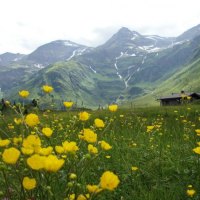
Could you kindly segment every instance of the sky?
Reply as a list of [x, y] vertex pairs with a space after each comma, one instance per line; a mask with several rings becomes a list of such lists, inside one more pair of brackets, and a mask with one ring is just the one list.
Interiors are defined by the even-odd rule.
[[177, 36], [193, 26], [200, 24], [200, 0], [0, 0], [0, 54], [7, 52], [28, 54], [43, 44], [56, 40], [70, 40], [77, 43], [93, 47], [103, 44], [122, 27], [126, 27], [142, 34], [151, 34], [163, 36]]

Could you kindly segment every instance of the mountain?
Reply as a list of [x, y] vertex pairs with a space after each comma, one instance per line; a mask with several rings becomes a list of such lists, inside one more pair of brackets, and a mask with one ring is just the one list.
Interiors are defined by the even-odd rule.
[[131, 74], [135, 73], [135, 71], [139, 71], [141, 66], [146, 58], [148, 54], [157, 52], [165, 49], [171, 47], [174, 39], [172, 38], [167, 38], [156, 36], [144, 36], [134, 31], [130, 31], [129, 29], [125, 28], [121, 28], [118, 32], [111, 37], [106, 43], [94, 49], [88, 53], [78, 57], [77, 60], [82, 63], [93, 68], [97, 72], [105, 76], [118, 76], [119, 81], [123, 84], [125, 88], [128, 86], [128, 82], [130, 79]]
[[37, 73], [41, 69], [45, 67], [58, 61], [64, 61], [69, 60], [74, 57], [83, 54], [87, 52], [92, 48], [72, 42], [68, 40], [57, 40], [41, 46], [34, 51], [30, 54], [26, 55], [18, 54], [7, 53], [0, 55], [0, 87], [4, 91], [10, 90], [12, 88], [22, 84], [22, 82], [28, 80], [30, 75]]
[[15, 62], [20, 60], [25, 56], [22, 54], [18, 54], [20, 53], [16, 54], [7, 52], [8, 53], [1, 54], [0, 57], [0, 68], [2, 68], [7, 67], [5, 66], [12, 64], [10, 63]]
[[89, 53], [81, 56], [77, 58], [79, 62], [83, 63], [88, 66], [90, 66], [98, 73], [107, 77], [118, 77], [118, 84], [124, 89], [118, 92], [117, 98], [121, 100], [124, 99], [133, 99], [131, 98], [153, 91], [156, 85], [170, 77], [171, 75], [183, 65], [190, 61], [194, 57], [194, 53], [198, 47], [199, 43], [195, 41], [189, 40], [176, 42], [176, 38], [167, 38], [158, 36], [142, 35], [134, 31], [131, 31], [126, 28], [122, 28], [104, 44], [98, 47]]
[[[58, 105], [61, 100], [65, 99], [82, 102], [87, 106], [92, 106], [103, 105], [113, 102], [130, 101], [134, 99], [142, 99], [154, 96], [163, 92], [171, 91], [162, 85], [165, 84], [169, 85], [172, 83], [171, 78], [176, 74], [197, 62], [200, 57], [200, 33], [199, 29], [200, 25], [194, 27], [177, 37], [164, 37], [153, 35], [143, 35], [135, 31], [132, 31], [127, 28], [123, 27], [106, 42], [102, 45], [95, 48], [88, 47], [65, 40], [60, 40], [51, 42], [40, 47], [30, 54], [25, 56], [14, 64], [6, 66], [8, 67], [12, 66], [11, 70], [4, 73], [0, 73], [0, 86], [13, 99], [17, 91], [24, 88], [30, 90], [33, 98], [42, 97], [40, 89], [43, 84], [50, 84], [55, 88], [54, 93], [54, 100]], [[18, 79], [10, 80], [10, 74], [17, 74]], [[5, 85], [6, 79], [9, 79], [11, 84]], [[1, 76], [5, 77], [2, 84]], [[192, 71], [190, 67], [188, 71]]]
[[32, 62], [45, 67], [46, 66], [55, 62], [69, 60], [75, 56], [80, 55], [81, 55], [85, 52], [89, 51], [90, 48], [83, 45], [78, 44], [70, 41], [68, 40], [57, 40], [41, 46], [38, 48], [33, 52], [27, 56], [25, 60], [29, 62]]

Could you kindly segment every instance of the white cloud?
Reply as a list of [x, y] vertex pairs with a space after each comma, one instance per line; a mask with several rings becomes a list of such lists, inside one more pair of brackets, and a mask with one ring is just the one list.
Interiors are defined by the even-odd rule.
[[14, 52], [29, 53], [39, 46], [48, 42], [58, 39], [67, 39], [90, 46], [95, 46], [103, 43], [122, 26], [127, 27], [132, 30], [136, 30], [142, 34], [155, 34], [163, 36], [176, 36], [188, 29], [200, 23], [200, 14], [199, 10], [200, 4], [199, 0], [182, 1], [178, 0], [93, 0], [11, 0], [7, 0], [5, 1], [1, 1], [0, 24], [1, 28], [0, 37], [0, 53], [3, 53], [7, 51]]

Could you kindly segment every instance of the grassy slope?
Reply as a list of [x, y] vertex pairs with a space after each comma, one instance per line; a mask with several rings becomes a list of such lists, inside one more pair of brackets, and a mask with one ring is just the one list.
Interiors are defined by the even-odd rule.
[[[43, 172], [44, 176], [60, 175], [61, 179], [56, 177], [56, 182], [48, 182], [42, 177], [41, 182], [37, 175], [42, 172], [34, 172], [26, 165], [26, 171], [24, 170], [23, 159], [19, 161], [21, 164], [18, 170], [18, 177], [16, 177], [15, 167], [7, 167], [4, 173], [9, 174], [8, 179], [8, 183], [12, 191], [12, 198], [18, 200], [21, 193], [16, 191], [14, 185], [20, 186], [19, 178], [25, 175], [37, 178], [37, 187], [31, 194], [33, 195], [42, 184], [41, 190], [38, 191], [39, 200], [41, 193], [47, 194], [46, 189], [42, 190], [48, 185], [52, 190], [58, 200], [64, 199], [67, 195], [62, 191], [67, 188], [68, 181], [67, 177], [71, 166], [73, 170], [78, 176], [79, 186], [71, 188], [70, 192], [79, 194], [85, 192], [85, 184], [98, 184], [101, 175], [103, 171], [108, 170], [112, 171], [119, 176], [120, 182], [119, 186], [113, 191], [106, 191], [102, 192], [94, 199], [103, 200], [107, 199], [112, 200], [131, 200], [135, 199], [140, 200], [165, 200], [190, 199], [186, 194], [187, 187], [190, 183], [197, 192], [193, 199], [195, 200], [199, 199], [200, 177], [199, 172], [200, 168], [198, 160], [200, 157], [191, 150], [197, 146], [196, 142], [200, 139], [195, 133], [195, 129], [200, 127], [199, 119], [200, 115], [198, 111], [200, 107], [194, 106], [189, 110], [185, 107], [168, 107], [128, 110], [119, 110], [115, 113], [110, 113], [107, 111], [95, 111], [91, 112], [90, 119], [84, 123], [84, 127], [91, 127], [97, 117], [104, 120], [106, 124], [106, 128], [94, 130], [98, 135], [98, 141], [103, 139], [112, 145], [112, 149], [108, 151], [101, 151], [98, 142], [93, 144], [98, 148], [100, 153], [96, 159], [91, 159], [88, 161], [89, 165], [80, 179], [78, 173], [80, 168], [75, 166], [70, 156], [67, 156], [67, 161], [65, 166], [58, 172], [50, 174]], [[53, 113], [46, 113], [48, 117], [40, 115], [41, 123], [39, 129], [43, 126], [53, 127], [55, 131], [51, 137], [47, 139], [41, 133], [42, 144], [48, 146], [50, 141], [53, 146], [60, 144], [65, 140], [76, 141], [80, 148], [76, 158], [81, 160], [87, 152], [87, 142], [78, 140], [78, 134], [82, 128], [83, 124], [79, 121], [70, 120], [75, 115], [76, 117], [78, 113], [68, 112], [57, 112]], [[20, 127], [15, 125], [15, 129], [9, 130], [6, 124], [13, 122], [12, 115], [5, 115], [4, 120], [0, 121], [1, 128], [13, 137], [15, 133], [14, 130], [18, 130]], [[6, 196], [5, 185], [2, 180], [0, 183], [3, 198]], [[147, 132], [147, 126], [156, 125], [152, 132]], [[139, 168], [135, 171], [131, 170], [132, 165]], [[3, 176], [0, 172], [0, 179], [3, 180]], [[64, 129], [60, 129], [61, 124]], [[26, 157], [21, 154], [21, 158]], [[106, 158], [109, 154], [110, 158]]]
[[162, 96], [168, 95], [172, 93], [178, 93], [182, 90], [189, 92], [200, 92], [200, 78], [199, 80], [200, 72], [200, 59], [197, 59], [197, 60], [190, 64], [184, 67], [168, 79], [162, 83], [158, 85], [156, 89], [153, 92], [138, 98], [133, 101], [134, 104], [139, 105], [159, 105], [159, 102], [156, 101], [156, 99]]

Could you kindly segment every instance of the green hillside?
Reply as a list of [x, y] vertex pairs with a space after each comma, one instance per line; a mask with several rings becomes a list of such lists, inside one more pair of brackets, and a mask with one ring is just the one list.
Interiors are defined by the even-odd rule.
[[41, 70], [37, 75], [33, 75], [27, 82], [27, 80], [18, 87], [10, 91], [9, 95], [11, 99], [16, 99], [17, 91], [24, 89], [29, 90], [31, 94], [29, 98], [37, 98], [42, 99], [44, 98], [44, 94], [41, 89], [43, 85], [47, 84], [53, 86], [54, 90], [51, 96], [57, 105], [62, 105], [62, 101], [71, 100], [75, 102], [80, 106], [95, 107], [104, 105], [110, 103], [115, 100], [119, 90], [122, 90], [122, 86], [118, 83], [120, 82], [114, 78], [110, 78], [104, 77], [99, 74], [95, 74], [90, 68], [75, 61], [72, 60], [67, 62], [59, 62], [52, 65], [46, 68]]
[[178, 71], [168, 79], [163, 82], [154, 90], [149, 94], [145, 95], [134, 100], [133, 103], [137, 105], [158, 105], [159, 103], [156, 99], [162, 96], [168, 95], [172, 93], [178, 93], [183, 90], [189, 92], [200, 92], [200, 78], [199, 80], [200, 74], [200, 59], [197, 59], [197, 60], [188, 65], [184, 67], [179, 71]]

